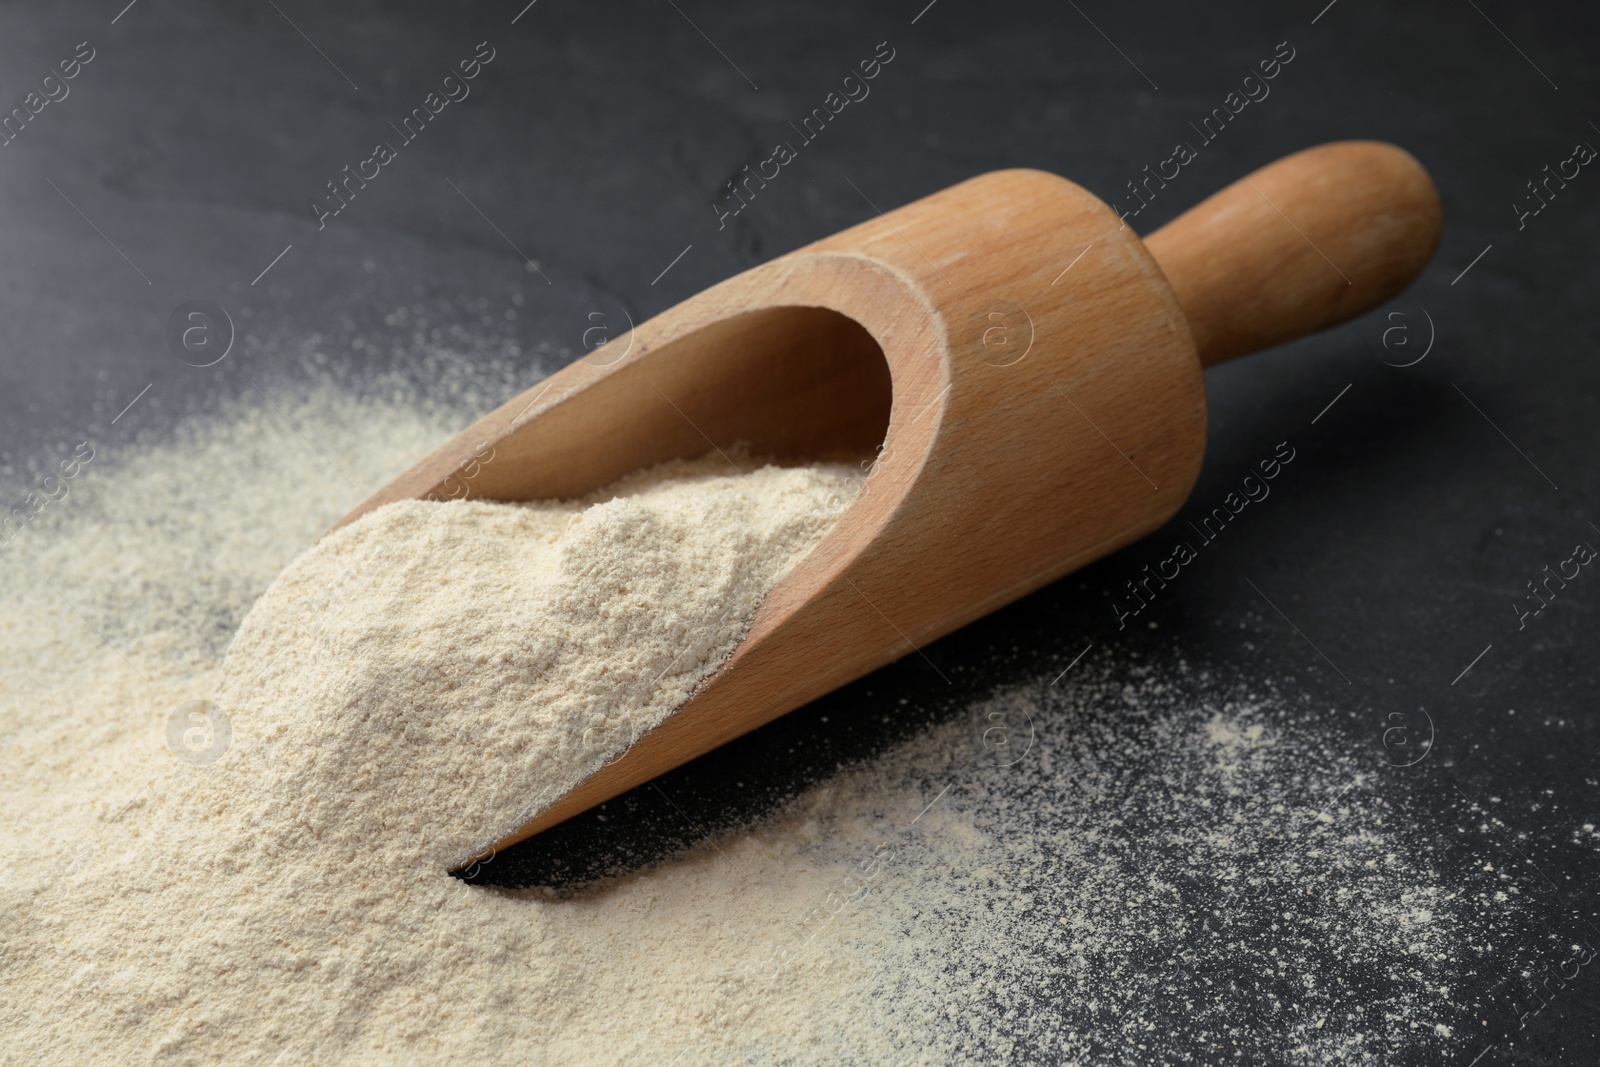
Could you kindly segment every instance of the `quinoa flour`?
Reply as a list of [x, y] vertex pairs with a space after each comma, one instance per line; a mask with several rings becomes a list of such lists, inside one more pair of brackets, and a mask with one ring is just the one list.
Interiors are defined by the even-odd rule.
[[[666, 716], [729, 652], [767, 589], [826, 532], [849, 496], [844, 470], [731, 466], [720, 456], [643, 471], [584, 501], [527, 505], [400, 503], [315, 542], [330, 523], [446, 432], [454, 416], [326, 386], [276, 400], [287, 416], [249, 405], [96, 464], [0, 558], [0, 1034], [0, 1062], [33, 1063], [984, 1063], [1015, 1059], [1070, 1063], [1381, 1063], [1403, 1050], [1456, 1051], [1452, 975], [1496, 950], [1494, 918], [1437, 878], [1405, 823], [1372, 797], [1372, 764], [1336, 741], [1297, 699], [1171, 663], [1084, 661], [1061, 686], [1023, 679], [969, 710], [973, 719], [1028, 724], [1025, 756], [999, 766], [963, 714], [802, 794], [772, 816], [570, 897], [468, 886], [447, 873]], [[173, 710], [207, 699], [229, 717], [226, 750], [200, 766], [177, 757], [167, 738]]]

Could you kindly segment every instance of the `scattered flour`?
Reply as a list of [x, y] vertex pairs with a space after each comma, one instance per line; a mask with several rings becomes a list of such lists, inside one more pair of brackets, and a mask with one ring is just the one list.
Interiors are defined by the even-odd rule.
[[[1454, 978], [1496, 949], [1491, 929], [1438, 875], [1418, 837], [1374, 792], [1374, 763], [1323, 726], [1320, 709], [1185, 667], [1089, 658], [1059, 685], [1024, 681], [796, 797], [773, 816], [572, 896], [472, 887], [445, 873], [669, 711], [731, 648], [765, 590], [827, 528], [840, 477], [821, 467], [733, 475], [720, 458], [644, 472], [585, 502], [523, 506], [406, 503], [379, 510], [294, 558], [343, 512], [445, 433], [451, 420], [332, 388], [278, 401], [289, 419], [249, 406], [162, 444], [96, 460], [80, 490], [23, 532], [0, 566], [0, 1062], [33, 1063], [993, 1063], [1382, 1063], [1406, 1054], [1457, 1055]], [[172, 710], [208, 698], [231, 716], [232, 742], [215, 762], [192, 766], [167, 747]], [[996, 760], [991, 729], [1003, 720], [1023, 755]]]

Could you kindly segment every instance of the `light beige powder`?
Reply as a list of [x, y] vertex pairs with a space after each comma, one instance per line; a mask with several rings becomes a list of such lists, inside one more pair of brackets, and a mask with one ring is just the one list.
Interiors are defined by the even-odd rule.
[[[22, 1051], [72, 1060], [97, 1050], [119, 1059], [161, 1055], [209, 1063], [224, 1055], [282, 1054], [310, 1026], [317, 1051], [407, 1060], [452, 1049], [504, 1050], [520, 1027], [502, 1015], [543, 999], [557, 1015], [582, 1007], [560, 980], [568, 956], [553, 946], [538, 907], [462, 885], [445, 872], [535, 813], [667, 715], [730, 652], [766, 591], [825, 533], [850, 499], [853, 483], [845, 467], [731, 469], [749, 458], [736, 453], [659, 466], [573, 504], [409, 503], [389, 504], [321, 541], [282, 573], [246, 618], [230, 649], [215, 701], [230, 719], [231, 745], [217, 760], [141, 799], [140, 837], [79, 845], [95, 850], [71, 893], [26, 893], [8, 941], [7, 985], [34, 1006], [63, 991], [67, 1010], [13, 1021]], [[498, 981], [461, 984], [466, 968], [489, 953], [525, 959]], [[562, 1040], [557, 1019], [544, 1020], [539, 1046]]]
[[669, 714], [730, 653], [766, 592], [831, 527], [853, 494], [849, 467], [755, 468], [743, 454], [713, 454], [699, 461], [670, 463], [625, 479], [580, 502], [533, 504], [411, 501], [387, 505], [327, 537], [288, 568], [251, 611], [228, 653], [220, 704], [231, 713], [235, 742], [214, 780], [227, 783], [219, 808], [249, 804], [255, 834], [313, 835], [320, 847], [361, 849], [378, 839], [427, 876], [464, 862], [557, 799]]
[[[445, 869], [538, 805], [538, 792], [612, 752], [721, 656], [762, 588], [825, 522], [802, 505], [828, 471], [698, 472], [695, 485], [633, 482], [628, 501], [528, 508], [402, 504], [320, 543], [239, 623], [274, 575], [346, 509], [445, 433], [449, 419], [333, 391], [273, 397], [291, 420], [253, 406], [94, 468], [0, 560], [0, 1063], [986, 1063], [1012, 1059], [1083, 1064], [1237, 1059], [1314, 1064], [1385, 1063], [1403, 1052], [1448, 1059], [1465, 1019], [1453, 976], [1505, 953], [1519, 885], [1503, 874], [1491, 902], [1441, 883], [1412, 824], [1381, 803], [1369, 754], [1329, 728], [1339, 717], [1260, 687], [1195, 675], [1176, 657], [1157, 665], [1088, 657], [1055, 686], [1055, 671], [945, 716], [915, 739], [807, 791], [772, 817], [568, 898], [463, 885]], [[167, 746], [170, 713], [193, 699], [213, 699], [231, 713], [232, 743], [217, 761], [194, 766]], [[674, 541], [670, 574], [607, 568], [613, 549], [644, 529], [630, 551]], [[704, 505], [741, 533], [721, 554], [689, 532]], [[602, 649], [605, 674], [567, 643], [596, 629], [641, 637]], [[539, 692], [535, 662], [571, 683], [507, 719], [503, 710]], [[486, 599], [527, 622], [509, 631], [470, 606]], [[527, 586], [490, 582], [489, 569], [523, 571]], [[924, 714], [900, 700], [878, 709], [886, 717]], [[226, 678], [217, 661], [237, 630]]]

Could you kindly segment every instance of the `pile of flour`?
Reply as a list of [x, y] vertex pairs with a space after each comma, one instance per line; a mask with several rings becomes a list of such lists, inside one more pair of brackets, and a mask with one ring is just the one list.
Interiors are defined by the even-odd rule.
[[[240, 625], [200, 731], [228, 720], [229, 747], [200, 774], [173, 783], [145, 840], [99, 852], [70, 897], [24, 894], [7, 940], [6, 986], [36, 1008], [53, 991], [65, 993], [64, 1010], [9, 1019], [6, 1029], [32, 1057], [141, 1059], [157, 1054], [198, 1061], [277, 1055], [333, 1000], [317, 1045], [403, 1060], [463, 1039], [461, 1028], [494, 1030], [496, 983], [461, 991], [449, 969], [425, 966], [485, 902], [445, 873], [516, 827], [664, 719], [731, 652], [765, 594], [834, 524], [857, 484], [849, 467], [755, 468], [747, 456], [718, 454], [641, 471], [580, 501], [524, 504], [409, 501], [384, 506], [313, 545], [273, 582]], [[498, 934], [495, 951], [539, 952], [537, 927]], [[363, 857], [359, 875], [344, 869], [354, 854]]]
[[[732, 650], [768, 589], [837, 521], [856, 484], [848, 467], [755, 468], [747, 455], [715, 453], [701, 460], [668, 463], [631, 476], [580, 501], [524, 504], [412, 501], [387, 504], [327, 537], [289, 566], [253, 608], [228, 652], [220, 703], [230, 714], [236, 741], [219, 778], [255, 773], [253, 831], [312, 835], [320, 845], [364, 850], [381, 836], [393, 847], [397, 819], [427, 873], [464, 862], [553, 802], [667, 716]], [[238, 785], [230, 780], [228, 804], [237, 805]]]
[[[155, 447], [112, 448], [0, 558], [0, 1061], [33, 1063], [732, 1063], [1381, 1063], [1412, 1056], [1470, 1059], [1477, 1014], [1453, 989], [1460, 975], [1513, 956], [1507, 918], [1527, 912], [1509, 875], [1483, 900], [1442, 879], [1416, 822], [1383, 802], [1372, 756], [1331, 727], [1341, 716], [1265, 685], [1107, 652], [948, 712], [905, 744], [808, 790], [770, 817], [570, 897], [469, 886], [446, 873], [668, 712], [731, 648], [765, 591], [823, 534], [849, 491], [842, 472], [695, 461], [641, 473], [586, 501], [529, 505], [399, 503], [317, 542], [330, 523], [445, 435], [460, 415], [322, 386], [231, 411]], [[198, 726], [193, 748], [223, 750], [205, 763], [183, 758], [168, 740], [173, 714], [200, 699], [229, 716], [229, 736]], [[870, 698], [882, 716], [923, 714], [893, 696]], [[996, 723], [1009, 733], [1005, 760], [993, 751]]]

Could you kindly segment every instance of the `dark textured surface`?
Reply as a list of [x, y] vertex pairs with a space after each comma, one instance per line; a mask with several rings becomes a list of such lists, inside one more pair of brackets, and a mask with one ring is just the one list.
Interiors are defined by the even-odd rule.
[[[1080, 5], [985, 3], [888, 4], [536, 3], [486, 6], [241, 4], [222, 9], [147, 0], [111, 3], [7, 4], [0, 41], [0, 92], [9, 108], [85, 38], [96, 57], [0, 154], [0, 450], [24, 466], [87, 436], [115, 445], [250, 388], [249, 381], [297, 372], [266, 338], [356, 335], [402, 304], [425, 304], [436, 326], [477, 329], [524, 293], [515, 323], [493, 320], [524, 347], [578, 350], [592, 310], [646, 317], [738, 270], [871, 216], [983, 170], [1024, 164], [1060, 172], [1119, 204], [1124, 181], [1158, 160], [1283, 40], [1297, 51], [1292, 64], [1133, 222], [1144, 233], [1251, 168], [1321, 140], [1374, 136], [1404, 145], [1436, 175], [1448, 219], [1440, 255], [1417, 286], [1389, 308], [1339, 330], [1210, 373], [1210, 452], [1193, 501], [1166, 531], [925, 650], [951, 685], [915, 656], [494, 863], [492, 881], [560, 880], [687, 841], [913, 729], [885, 707], [941, 708], [1065, 665], [1090, 642], [1114, 658], [1172, 649], [1234, 670], [1293, 677], [1316, 699], [1367, 718], [1373, 759], [1424, 831], [1447, 843], [1477, 837], [1440, 862], [1462, 883], [1479, 860], [1514, 872], [1548, 933], [1595, 932], [1595, 845], [1574, 843], [1578, 827], [1597, 821], [1596, 576], [1588, 569], [1522, 630], [1512, 604], [1583, 540], [1597, 544], [1595, 256], [1600, 179], [1589, 166], [1519, 230], [1525, 182], [1599, 138], [1592, 8], [1493, 2]], [[1522, 972], [1547, 966], [1545, 941], [1532, 937], [1525, 953], [1461, 978], [1451, 996], [1482, 1008], [1484, 1032], [1454, 1042], [1447, 1063], [1595, 1063], [1595, 976], [1587, 971], [1519, 1030]], [[1298, 453], [1268, 501], [1250, 508], [1128, 631], [1117, 631], [1110, 596], [1285, 438]], [[895, 60], [735, 222], [720, 231], [710, 204], [726, 178], [759, 158], [886, 38]], [[353, 165], [483, 40], [496, 51], [464, 102], [450, 106], [321, 232], [309, 203], [346, 164]], [[175, 360], [162, 335], [172, 308], [194, 298], [222, 304], [241, 332], [232, 358], [205, 370]], [[1394, 713], [1436, 729], [1435, 749], [1414, 766], [1392, 726]]]

